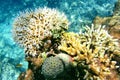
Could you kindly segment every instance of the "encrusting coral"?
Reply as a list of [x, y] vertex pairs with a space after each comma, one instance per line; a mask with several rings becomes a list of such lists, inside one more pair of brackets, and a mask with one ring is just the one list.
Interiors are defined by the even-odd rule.
[[51, 40], [52, 38], [56, 38], [59, 37], [59, 36], [63, 31], [68, 29], [68, 25], [69, 25], [67, 17], [62, 13], [56, 10], [57, 9], [52, 9], [45, 7], [43, 8], [39, 8], [34, 11], [26, 11], [25, 13], [21, 13], [18, 17], [17, 16], [13, 24], [13, 37], [16, 42], [21, 46], [23, 46], [25, 49], [25, 53], [30, 55], [34, 56], [39, 54], [39, 50], [43, 48], [45, 46], [46, 49], [49, 48], [52, 42]]
[[[86, 80], [97, 80], [95, 79], [105, 80], [112, 75], [112, 72], [116, 70], [118, 66], [116, 64], [117, 62], [112, 60], [113, 56], [118, 55], [116, 56], [120, 56], [120, 52], [119, 45], [117, 41], [117, 39], [113, 39], [104, 28], [104, 26], [96, 26], [92, 25], [91, 27], [85, 27], [85, 32], [83, 33], [75, 33], [71, 32], [65, 33], [62, 35], [61, 44], [58, 48], [60, 50], [67, 53], [68, 54], [72, 56], [74, 61], [77, 62], [77, 66], [82, 69], [84, 68], [83, 72], [85, 72], [85, 74], [83, 78]], [[81, 74], [81, 73], [82, 72], [78, 73]]]

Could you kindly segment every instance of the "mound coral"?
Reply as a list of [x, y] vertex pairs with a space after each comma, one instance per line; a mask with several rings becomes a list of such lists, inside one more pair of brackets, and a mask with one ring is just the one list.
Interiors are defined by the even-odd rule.
[[34, 56], [39, 53], [40, 48], [41, 50], [41, 45], [42, 47], [46, 45], [47, 45], [46, 50], [51, 44], [51, 39], [54, 38], [58, 38], [63, 31], [68, 29], [68, 25], [69, 25], [67, 17], [62, 13], [56, 10], [57, 9], [52, 9], [45, 7], [43, 8], [39, 8], [34, 11], [26, 11], [25, 13], [21, 13], [18, 17], [17, 16], [13, 24], [14, 28], [13, 26], [13, 37], [16, 42], [21, 46], [25, 48], [25, 53], [30, 55]]
[[[97, 80], [95, 79], [106, 80], [111, 75], [113, 71], [117, 69], [118, 66], [116, 64], [117, 62], [112, 60], [113, 56], [118, 55], [116, 56], [120, 56], [120, 52], [119, 45], [117, 41], [117, 39], [113, 39], [104, 28], [104, 26], [96, 26], [92, 25], [91, 27], [85, 27], [85, 32], [83, 33], [75, 33], [71, 32], [65, 33], [62, 35], [61, 45], [57, 48], [60, 50], [67, 53], [68, 54], [72, 56], [75, 62], [77, 62], [77, 68], [78, 66], [80, 70], [84, 68], [83, 73], [85, 73], [83, 79], [88, 80]], [[80, 76], [82, 75], [81, 72], [79, 72]]]
[[[60, 79], [63, 78], [63, 75], [64, 77], [65, 80], [66, 80], [66, 76], [64, 76], [65, 75], [68, 75], [68, 71], [69, 73], [72, 66], [72, 58], [71, 60], [72, 57], [68, 55], [63, 53], [59, 53], [59, 54], [53, 57], [53, 56], [46, 58], [42, 66], [42, 71], [41, 71], [45, 78], [49, 80], [55, 80], [53, 79], [60, 80], [58, 79], [62, 80]], [[68, 77], [69, 76], [67, 76], [67, 80], [69, 80]]]
[[64, 66], [62, 62], [59, 58], [55, 57], [50, 57], [48, 58], [44, 61], [44, 62], [42, 66], [42, 73], [45, 77], [49, 79], [53, 79], [57, 77], [59, 75], [64, 71]]

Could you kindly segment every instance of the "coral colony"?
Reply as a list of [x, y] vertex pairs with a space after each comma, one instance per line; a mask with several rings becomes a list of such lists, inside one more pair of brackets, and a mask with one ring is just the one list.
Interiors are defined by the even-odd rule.
[[22, 13], [17, 17], [16, 18], [13, 25], [13, 37], [16, 42], [22, 47], [23, 47], [25, 51], [26, 59], [29, 63], [28, 69], [32, 71], [31, 75], [25, 74], [19, 76], [18, 80], [28, 80], [30, 77], [30, 80], [114, 80], [119, 80], [119, 72], [116, 70], [120, 67], [114, 59], [115, 56], [120, 56], [120, 52], [119, 45], [117, 39], [112, 39], [114, 38], [110, 35], [108, 33], [105, 29], [105, 26], [96, 26], [92, 24], [90, 27], [86, 25], [84, 32], [82, 30], [78, 33], [71, 32], [67, 32], [68, 26], [69, 26], [69, 22], [67, 18], [64, 13], [62, 13], [55, 9], [51, 9], [46, 7], [44, 8], [39, 8], [34, 11], [30, 11], [28, 12]]

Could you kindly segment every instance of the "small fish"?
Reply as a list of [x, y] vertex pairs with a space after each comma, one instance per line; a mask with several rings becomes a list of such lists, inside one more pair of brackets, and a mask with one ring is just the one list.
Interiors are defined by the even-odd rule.
[[22, 64], [17, 64], [16, 67], [18, 68], [22, 67]]

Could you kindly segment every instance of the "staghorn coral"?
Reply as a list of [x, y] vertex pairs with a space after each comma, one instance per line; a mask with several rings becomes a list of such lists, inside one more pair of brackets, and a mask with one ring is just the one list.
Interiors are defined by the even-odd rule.
[[63, 33], [63, 35], [62, 39], [61, 44], [58, 48], [59, 49], [65, 51], [70, 55], [77, 55], [75, 54], [79, 51], [76, 50], [79, 50], [81, 48], [81, 44], [77, 44], [79, 43], [79, 35], [72, 32], [68, 32], [70, 33]]
[[[87, 80], [98, 80], [98, 79], [102, 80], [106, 80], [106, 79], [111, 80], [114, 78], [110, 76], [112, 73], [116, 72], [115, 76], [117, 74], [116, 70], [118, 66], [116, 64], [117, 62], [112, 60], [112, 59], [115, 55], [120, 56], [120, 52], [119, 45], [117, 41], [117, 39], [113, 39], [104, 28], [104, 26], [96, 26], [92, 25], [91, 27], [85, 27], [85, 32], [83, 33], [75, 33], [71, 32], [65, 33], [62, 35], [61, 45], [57, 48], [60, 50], [67, 53], [68, 54], [72, 56], [74, 60], [77, 64], [79, 75], [80, 78]], [[115, 77], [116, 80], [119, 80], [117, 79], [119, 78]], [[81, 68], [83, 72], [81, 73]], [[80, 76], [83, 75], [84, 72], [84, 76]], [[109, 79], [108, 78], [109, 76]]]
[[34, 11], [30, 10], [32, 11], [26, 11], [25, 13], [21, 13], [18, 17], [15, 18], [13, 25], [13, 37], [16, 42], [21, 46], [25, 48], [25, 53], [30, 55], [34, 56], [39, 54], [41, 49], [43, 48], [44, 50], [50, 47], [52, 43], [51, 40], [51, 39], [56, 38], [58, 38], [63, 31], [68, 29], [68, 25], [69, 25], [67, 17], [62, 13], [56, 10], [57, 9], [52, 9], [45, 7], [43, 8], [39, 8]]
[[[109, 17], [102, 18], [100, 17], [96, 17], [93, 22], [94, 22], [95, 25], [101, 25], [99, 24], [103, 25], [107, 25], [106, 26], [105, 28], [111, 36], [113, 36], [113, 38], [118, 39], [119, 46], [120, 44], [120, 16], [115, 14], [113, 16]], [[118, 63], [120, 67], [120, 56], [114, 56], [114, 60], [118, 61], [117, 62], [117, 65]], [[120, 68], [118, 70], [120, 73]], [[117, 10], [117, 9], [116, 8], [116, 10]]]

